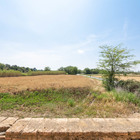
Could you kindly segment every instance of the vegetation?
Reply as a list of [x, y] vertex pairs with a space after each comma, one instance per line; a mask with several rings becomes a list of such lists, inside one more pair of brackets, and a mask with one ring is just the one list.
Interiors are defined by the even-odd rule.
[[45, 67], [44, 71], [51, 71], [51, 68], [49, 67]]
[[129, 80], [123, 81], [125, 80], [121, 80], [117, 83], [116, 88], [121, 88], [126, 91], [134, 93], [138, 96], [140, 97], [140, 82], [138, 81], [133, 80]]
[[67, 74], [63, 71], [37, 71], [33, 72], [28, 72], [27, 75], [30, 76], [43, 75], [56, 75]]
[[118, 72], [124, 72], [128, 70], [130, 68], [135, 64], [140, 63], [137, 61], [129, 61], [135, 56], [128, 54], [130, 53], [126, 48], [122, 48], [121, 45], [119, 45], [114, 47], [112, 46], [101, 46], [100, 48], [102, 49], [101, 54], [101, 58], [103, 59], [100, 59], [99, 66], [99, 67], [104, 70], [102, 71], [103, 77], [103, 83], [106, 89], [110, 91], [111, 90], [115, 88], [115, 83], [117, 80], [115, 76]]
[[23, 73], [26, 73], [30, 71], [37, 71], [37, 69], [36, 68], [22, 67], [16, 65], [12, 65], [12, 66], [8, 64], [4, 64], [0, 63], [0, 70], [10, 70], [19, 71]]
[[58, 75], [67, 74], [63, 71], [31, 71], [27, 73], [21, 73], [20, 71], [10, 70], [0, 70], [0, 77], [11, 77], [26, 76], [30, 76], [45, 75]]
[[99, 74], [103, 71], [102, 70], [98, 69], [93, 69], [85, 68], [83, 71], [84, 74]]
[[78, 73], [78, 68], [73, 66], [68, 66], [64, 68], [64, 71], [69, 74], [74, 75]]
[[[44, 90], [50, 88], [54, 88], [58, 89], [63, 88], [81, 88], [88, 87], [92, 89], [94, 89], [94, 91], [98, 91], [100, 92], [104, 91], [104, 89], [101, 84], [101, 81], [91, 80], [87, 78], [82, 76], [68, 75], [42, 75], [38, 76], [29, 76], [15, 77], [11, 78], [7, 77], [8, 78], [0, 78], [0, 93], [7, 93], [15, 94], [23, 92], [28, 90], [29, 91], [37, 91]], [[80, 92], [82, 92], [81, 90]]]
[[9, 70], [0, 70], [0, 77], [11, 77], [24, 76], [24, 74], [19, 71]]
[[128, 94], [124, 92], [118, 92], [114, 91], [110, 92], [98, 93], [93, 91], [88, 88], [70, 88], [54, 89], [50, 88], [45, 90], [36, 91], [30, 92], [32, 91], [26, 91], [15, 95], [7, 93], [1, 93], [0, 96], [0, 109], [1, 115], [5, 114], [9, 116], [26, 117], [81, 117], [115, 117], [123, 117], [133, 113], [133, 111], [137, 112], [140, 111], [138, 107], [136, 106], [140, 106], [140, 99], [135, 96], [134, 94], [130, 93]]

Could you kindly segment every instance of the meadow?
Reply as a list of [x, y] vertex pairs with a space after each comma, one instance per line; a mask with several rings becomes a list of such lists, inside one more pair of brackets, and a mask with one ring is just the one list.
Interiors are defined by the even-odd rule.
[[140, 99], [135, 94], [122, 91], [117, 91], [107, 92], [102, 85], [102, 82], [98, 80], [75, 75], [39, 75], [41, 76], [9, 77], [0, 77], [0, 112], [1, 116], [5, 116], [28, 117], [70, 117], [78, 117], [82, 118], [89, 117], [126, 117], [132, 115], [136, 112], [139, 113], [140, 111]]

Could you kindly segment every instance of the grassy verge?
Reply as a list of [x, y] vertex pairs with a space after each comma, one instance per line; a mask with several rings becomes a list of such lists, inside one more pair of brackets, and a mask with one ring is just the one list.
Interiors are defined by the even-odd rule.
[[103, 93], [99, 94], [94, 92], [89, 89], [85, 88], [72, 88], [68, 89], [50, 89], [41, 91], [37, 91], [31, 92], [27, 91], [19, 94], [13, 95], [12, 95], [8, 93], [1, 93], [0, 96], [0, 111], [1, 115], [8, 116], [29, 117], [81, 117], [79, 118], [86, 117], [123, 117], [133, 113], [134, 112], [139, 112], [140, 110], [140, 98], [137, 98], [134, 94], [130, 93], [120, 92], [115, 92], [117, 91]]

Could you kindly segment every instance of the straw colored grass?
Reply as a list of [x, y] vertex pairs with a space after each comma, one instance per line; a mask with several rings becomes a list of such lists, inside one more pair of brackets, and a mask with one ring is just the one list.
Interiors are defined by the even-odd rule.
[[[119, 76], [115, 76], [120, 80], [133, 80], [140, 81], [140, 75], [129, 75], [125, 76], [121, 75]], [[91, 75], [94, 77], [102, 77], [102, 76], [98, 74], [99, 75]]]
[[10, 77], [0, 78], [0, 93], [19, 93], [25, 91], [35, 91], [42, 90], [50, 88], [54, 88], [58, 89], [65, 88], [80, 88], [87, 87], [95, 90], [96, 91], [103, 92], [104, 90], [100, 81], [96, 80], [94, 80], [80, 76], [72, 75], [44, 75], [42, 76], [36, 76], [18, 77]]

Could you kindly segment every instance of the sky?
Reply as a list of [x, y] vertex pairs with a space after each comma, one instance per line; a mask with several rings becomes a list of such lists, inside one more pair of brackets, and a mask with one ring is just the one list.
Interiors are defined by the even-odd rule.
[[[99, 60], [99, 56], [100, 52], [99, 46], [106, 45], [111, 45], [115, 46], [123, 42], [123, 46], [134, 51], [130, 52], [135, 55], [135, 60], [140, 60], [140, 0], [0, 0], [0, 63], [22, 66], [33, 68], [44, 69], [44, 67], [49, 66], [53, 70], [55, 70], [62, 66], [64, 67], [69, 65], [76, 66], [81, 69], [83, 69], [86, 67], [92, 68], [96, 68]], [[134, 69], [140, 71], [140, 66], [138, 66]]]

